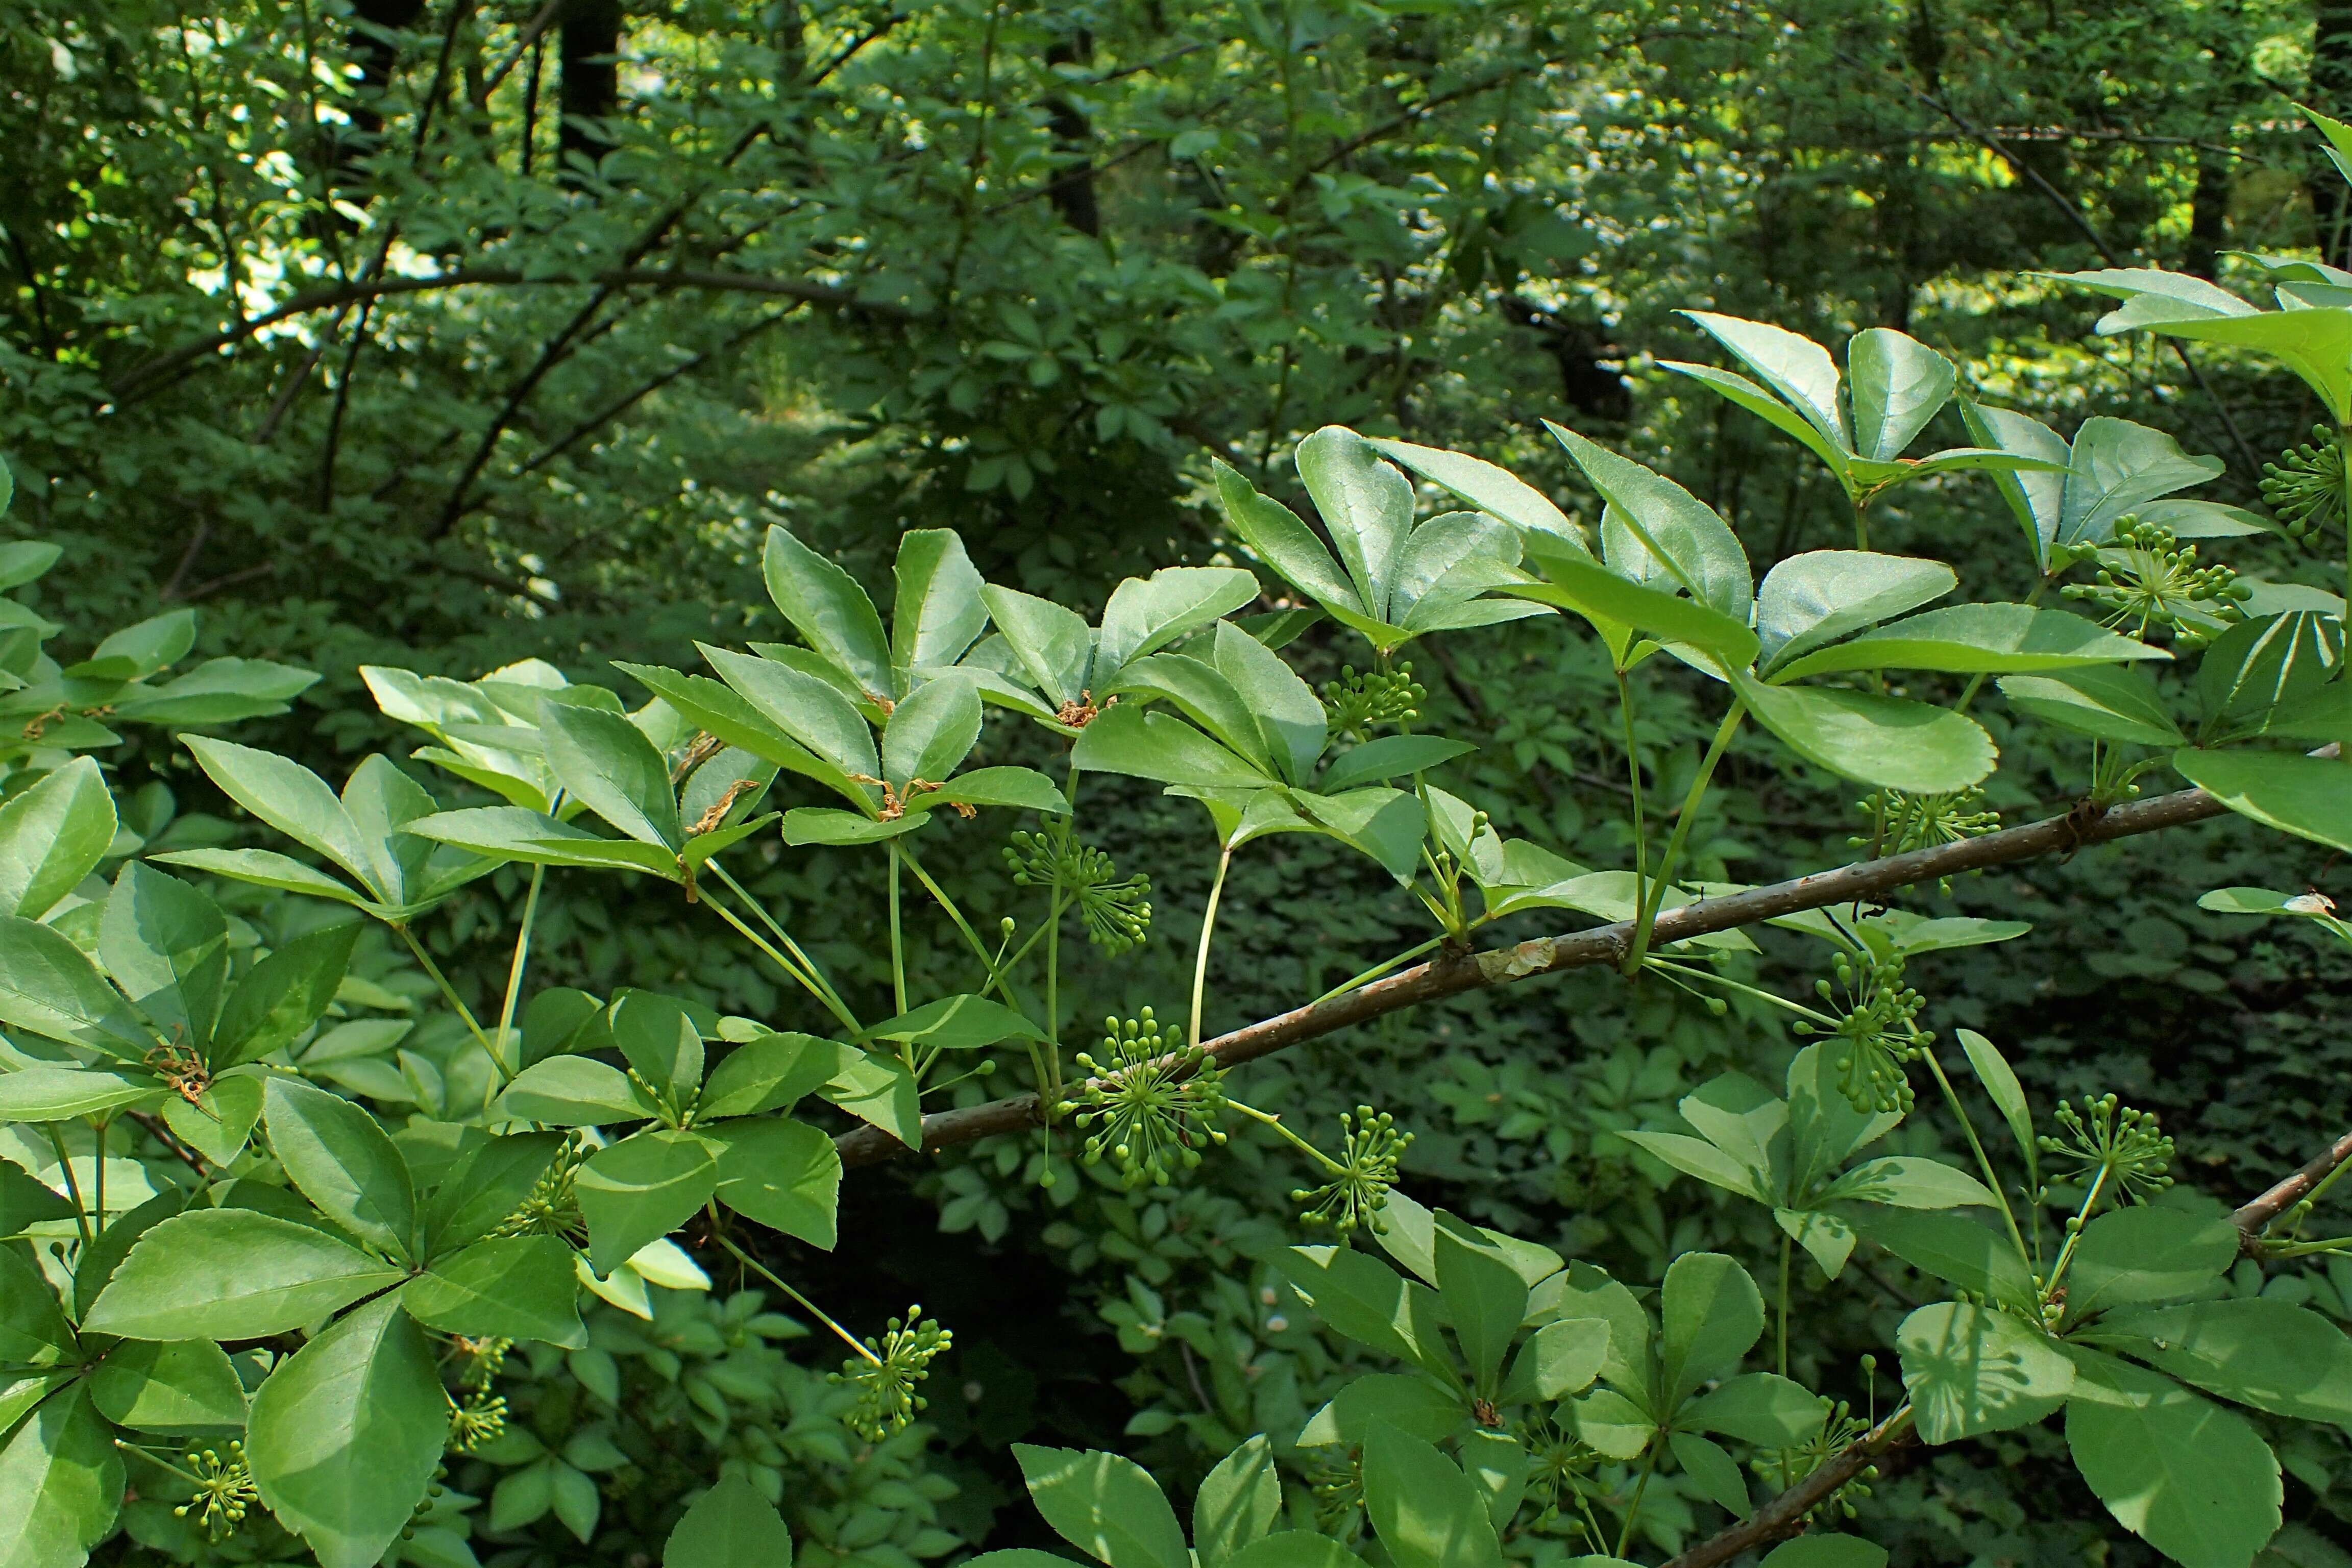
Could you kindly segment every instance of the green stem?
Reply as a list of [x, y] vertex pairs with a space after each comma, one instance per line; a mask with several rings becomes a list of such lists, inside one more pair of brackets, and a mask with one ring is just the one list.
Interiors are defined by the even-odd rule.
[[447, 978], [405, 923], [394, 923], [393, 929], [398, 931], [413, 954], [458, 1015], [467, 1029], [495, 1061], [498, 1057], [489, 1038]]
[[893, 993], [896, 1014], [902, 1016], [908, 1010], [901, 912], [900, 867], [901, 859], [896, 840], [887, 843], [888, 854], [887, 910], [889, 927]]
[[808, 952], [802, 948], [763, 902], [734, 879], [714, 858], [704, 863], [765, 925], [804, 973], [795, 976], [816, 992], [840, 1017], [848, 1017], [846, 1005], [820, 966]]
[[2002, 1187], [1970, 1118], [1933, 1050], [1923, 1048], [1923, 1055], [1948, 1103], [1953, 1111], [1976, 1158], [1986, 1184], [1996, 1198], [2005, 1222], [2021, 1259], [2030, 1259], [2031, 1255]]
[[1622, 1559], [1630, 1542], [1647, 1486], [1656, 1468], [1660, 1443], [1654, 1438], [1647, 1448], [1642, 1471], [1631, 1501], [1613, 1555]]
[[1628, 672], [1622, 668], [1615, 672], [1621, 699], [1621, 709], [1630, 789], [1633, 846], [1636, 877], [1635, 889], [1637, 910], [1646, 896], [1646, 851], [1642, 773], [1636, 741], [1633, 698]]
[[1687, 975], [1754, 998], [1792, 1013], [1828, 1030], [1835, 1030], [1837, 1020], [1814, 1009], [1775, 994], [1732, 979], [1699, 966], [1685, 964], [1652, 956], [1645, 961], [1645, 968]]
[[490, 1052], [494, 1066], [503, 1079], [511, 1079], [514, 1073], [506, 1053], [528, 959], [529, 945], [544, 877], [545, 866], [533, 866], [496, 1032]]
[[70, 1159], [58, 1122], [46, 1123], [48, 1139], [58, 1161], [67, 1188], [68, 1195], [74, 1207], [77, 1226], [82, 1246], [86, 1248], [92, 1243], [93, 1239], [78, 1179], [72, 1169]]
[[1226, 1107], [1240, 1112], [1272, 1129], [1334, 1176], [1345, 1174], [1345, 1168], [1284, 1124], [1277, 1115], [1265, 1112], [1238, 1100], [1229, 1100], [1223, 1101]]
[[1208, 896], [1197, 946], [1192, 989], [1189, 1041], [1195, 1048], [1201, 1045], [1205, 980], [1213, 933], [1223, 887], [1231, 859], [1232, 848], [1222, 847], [1219, 861]]
[[1307, 1005], [1312, 1007], [1350, 992], [1413, 960], [1441, 946], [1448, 938], [1442, 932], [1360, 973], [1318, 997]]
[[2348, 1161], [2336, 1165], [2301, 1199], [2289, 1211], [2294, 1218], [2294, 1231], [2298, 1234], [2318, 1201], [2352, 1163]]
[[717, 1226], [716, 1212], [713, 1208], [711, 1235], [725, 1250], [784, 1293], [816, 1318], [860, 1356], [872, 1364], [881, 1364], [879, 1357], [804, 1295], [741, 1248]]
[[[1980, 670], [1974, 674], [1965, 688], [1952, 710], [1965, 714], [1990, 674], [1990, 670]], [[2054, 575], [2044, 575], [2023, 602], [2029, 607], [2037, 605], [2055, 580]]]
[[1793, 1239], [1784, 1232], [1781, 1242], [1779, 1281], [1778, 1371], [1784, 1379], [1789, 1375], [1789, 1338], [1788, 1334]]
[[106, 1228], [107, 1141], [110, 1119], [102, 1115], [92, 1120], [95, 1150], [94, 1171], [94, 1186], [93, 1240], [102, 1237]]
[[1048, 1040], [1044, 1070], [1039, 1075], [1040, 1089], [1050, 1118], [1061, 1102], [1062, 1093], [1059, 1051], [1059, 1012], [1058, 956], [1061, 921], [1068, 905], [1058, 884], [1049, 902], [1049, 916], [1045, 936], [1047, 941], [1045, 991]]
[[2044, 1300], [2054, 1299], [2077, 1247], [2082, 1232], [2094, 1210], [2110, 1173], [2110, 1167], [2103, 1163], [2076, 1216], [2077, 1223], [2070, 1230], [2042, 1291]]
[[849, 1009], [835, 995], [768, 942], [706, 889], [700, 900], [834, 1014], [861, 1045], [866, 1038], [865, 1027]]
[[[949, 917], [980, 959], [984, 968], [992, 969], [992, 956], [956, 903], [928, 873], [909, 849], [902, 854], [907, 867]], [[992, 978], [1001, 981], [1001, 976], [992, 973]]]
[[1629, 976], [1638, 973], [1647, 952], [1651, 933], [1683, 848], [1718, 762], [1747, 711], [1744, 702], [1736, 699], [1715, 734], [1679, 810], [1675, 826], [1659, 862], [1659, 868], [1649, 899], [1638, 910], [1634, 938], [1622, 971]]

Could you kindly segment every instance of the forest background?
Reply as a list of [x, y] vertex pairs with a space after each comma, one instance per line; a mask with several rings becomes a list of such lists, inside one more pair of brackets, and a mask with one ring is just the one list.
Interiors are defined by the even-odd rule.
[[[338, 778], [365, 751], [407, 749], [359, 686], [370, 662], [468, 678], [525, 656], [614, 685], [608, 659], [681, 662], [688, 644], [780, 635], [752, 587], [763, 529], [780, 521], [877, 584], [905, 529], [951, 526], [989, 579], [1083, 604], [1129, 573], [1234, 557], [1208, 479], [1213, 455], [1303, 507], [1288, 448], [1327, 422], [1491, 457], [1590, 513], [1590, 496], [1537, 421], [1557, 417], [1674, 475], [1735, 521], [1759, 563], [1839, 542], [1850, 520], [1829, 479], [1748, 417], [1655, 368], [1714, 355], [1682, 308], [1770, 320], [1824, 340], [1895, 325], [1958, 362], [1966, 393], [2067, 428], [2096, 413], [2140, 419], [2229, 464], [2210, 498], [2254, 505], [2263, 461], [2309, 430], [2310, 400], [2248, 363], [2088, 331], [2097, 311], [2036, 273], [2118, 264], [2230, 275], [2232, 250], [2346, 252], [2346, 203], [2294, 106], [2352, 116], [2352, 7], [2335, 0], [1791, 0], [1790, 5], [1365, 0], [1103, 4], [308, 0], [183, 9], [146, 0], [13, 0], [0, 21], [0, 447], [18, 478], [8, 532], [67, 546], [37, 600], [51, 617], [95, 629], [193, 605], [205, 654], [279, 658], [324, 673], [290, 714], [239, 731]], [[642, 1561], [728, 1455], [780, 1467], [804, 1559], [900, 1564], [1048, 1539], [1020, 1499], [1013, 1441], [1119, 1448], [1181, 1488], [1242, 1436], [1297, 1428], [1341, 1350], [1281, 1308], [1262, 1254], [1285, 1241], [1290, 1173], [1252, 1139], [1171, 1194], [1037, 1186], [1003, 1138], [845, 1186], [842, 1251], [779, 1256], [846, 1319], [872, 1321], [918, 1298], [957, 1331], [924, 1425], [866, 1456], [831, 1418], [821, 1369], [726, 1279], [664, 1298], [654, 1322], [597, 1363], [518, 1366], [500, 1536], [520, 1559]], [[1933, 1025], [2000, 1038], [2039, 1098], [2115, 1089], [2194, 1138], [2186, 1180], [2234, 1199], [2342, 1130], [2352, 1048], [2337, 1024], [2352, 972], [2340, 950], [2195, 912], [2197, 893], [2229, 882], [2345, 891], [2340, 866], [2235, 820], [1955, 882], [1939, 906], [2034, 921], [2033, 947], [1940, 953], [1916, 967]], [[1770, 1227], [1619, 1139], [1727, 1066], [1775, 1075], [1790, 1043], [1777, 1023], [1735, 1007], [1728, 1033], [1685, 994], [1577, 976], [1402, 1014], [1258, 1069], [1302, 1121], [1370, 1101], [1412, 1128], [1407, 1192], [1646, 1279], [1695, 1247], [1763, 1258]], [[1467, 633], [1426, 639], [1414, 668], [1504, 827], [1595, 864], [1624, 858], [1622, 786], [1597, 768], [1617, 717], [1605, 658]], [[2138, 1561], [2041, 1429], [1909, 1461], [1875, 1485], [1872, 1532], [1907, 1563]], [[1233, 874], [1212, 1030], [1279, 1010], [1413, 939], [1412, 912], [1381, 877], [1318, 839], [1284, 838]], [[805, 1009], [750, 961], [640, 909], [677, 894], [553, 877], [533, 947], [545, 983], [650, 986], [792, 1026]], [[1846, 858], [1853, 795], [1761, 742], [1735, 745], [1692, 840], [1697, 875], [1758, 882]], [[1878, 548], [2021, 562], [1992, 486], [1962, 476], [1907, 488], [1878, 511]], [[2352, 1447], [2322, 1432], [2285, 1445], [2290, 1525], [2271, 1553], [2307, 1568], [2352, 1562]], [[853, 980], [887, 977], [881, 935], [827, 896], [852, 861], [777, 847], [758, 889]], [[430, 936], [459, 989], [496, 997], [525, 889], [512, 868], [468, 887]], [[1145, 864], [1166, 932], [1094, 1013], [1172, 996], [1212, 866]], [[126, 782], [166, 784], [176, 845], [256, 840], [163, 735], [116, 756]], [[1919, 1289], [1889, 1261], [1809, 1321], [1821, 1358], [1880, 1347]], [[1988, 805], [2016, 822], [2074, 797], [2085, 781], [1991, 716], [2008, 753]], [[1705, 739], [1683, 705], [1660, 699], [1638, 737], [1662, 798], [1678, 798]], [[1184, 805], [1137, 788], [1109, 846], [1143, 845]], [[430, 987], [376, 932], [359, 963], [394, 1001]], [[995, 841], [972, 833], [941, 852], [960, 878], [1003, 880]], [[2273, 1281], [2345, 1318], [2352, 1271]], [[432, 1109], [422, 1068], [367, 1089]], [[1759, 974], [1801, 984], [1803, 967], [1768, 939]], [[600, 1379], [629, 1396], [583, 1426]], [[2290, 545], [2251, 552], [2288, 577]]]

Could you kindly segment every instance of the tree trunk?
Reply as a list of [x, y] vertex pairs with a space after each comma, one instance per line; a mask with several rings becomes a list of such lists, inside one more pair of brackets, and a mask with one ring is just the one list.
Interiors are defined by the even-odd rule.
[[334, 136], [329, 154], [333, 171], [333, 185], [339, 193], [351, 192], [364, 184], [363, 161], [381, 146], [385, 126], [379, 105], [393, 79], [399, 51], [394, 35], [415, 26], [425, 10], [425, 0], [355, 0], [347, 41], [351, 58], [360, 73], [348, 100], [349, 127]]
[[[2317, 0], [2309, 86], [2310, 106], [2338, 119], [2352, 114], [2352, 0]], [[2325, 258], [2340, 264], [2346, 258], [2347, 184], [2323, 154], [2315, 153], [2311, 161], [2314, 166], [2308, 184], [2318, 245]]]
[[618, 61], [623, 19], [619, 0], [572, 0], [564, 14], [560, 38], [559, 104], [560, 108], [559, 165], [565, 181], [580, 180], [576, 159], [595, 165], [614, 145], [604, 123], [618, 110]]
[[[1056, 91], [1045, 104], [1058, 153], [1066, 160], [1048, 187], [1048, 199], [1066, 222], [1091, 237], [1100, 236], [1100, 219], [1092, 165], [1092, 129], [1089, 120], [1066, 95]], [[1045, 57], [1048, 67], [1091, 64], [1093, 53], [1091, 33], [1083, 26], [1048, 47]]]

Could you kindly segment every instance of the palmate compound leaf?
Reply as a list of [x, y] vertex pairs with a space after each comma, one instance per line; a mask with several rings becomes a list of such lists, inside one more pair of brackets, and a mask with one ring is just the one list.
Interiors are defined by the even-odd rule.
[[442, 1458], [450, 1426], [449, 1406], [427, 1338], [394, 1300], [387, 1297], [346, 1315], [274, 1368], [254, 1397], [246, 1449], [248, 1465], [263, 1500], [280, 1521], [304, 1537], [322, 1568], [373, 1568], [410, 1521]]
[[2283, 1490], [2279, 1461], [2252, 1426], [2242, 1418], [2159, 1374], [2089, 1349], [2071, 1347], [2077, 1373], [2067, 1406], [2064, 1435], [2078, 1471], [2119, 1521], [2184, 1568], [2246, 1568], [2280, 1527]]

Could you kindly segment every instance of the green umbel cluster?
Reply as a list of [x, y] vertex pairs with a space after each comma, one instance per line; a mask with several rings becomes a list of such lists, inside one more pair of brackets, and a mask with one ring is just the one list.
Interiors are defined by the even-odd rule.
[[1402, 1154], [1414, 1140], [1412, 1132], [1397, 1131], [1393, 1114], [1360, 1105], [1353, 1114], [1340, 1113], [1344, 1145], [1330, 1181], [1318, 1187], [1293, 1190], [1291, 1200], [1307, 1205], [1301, 1220], [1310, 1226], [1328, 1225], [1344, 1237], [1367, 1226], [1374, 1235], [1386, 1234], [1387, 1225], [1381, 1214], [1398, 1173]]
[[2325, 524], [2344, 525], [2346, 499], [2344, 456], [2336, 434], [2324, 425], [2314, 426], [2312, 442], [2284, 451], [2278, 461], [2265, 465], [2260, 487], [2263, 501], [2271, 508], [2284, 534], [2307, 545], [2315, 544]]
[[2084, 1185], [2105, 1179], [2120, 1187], [2126, 1197], [2140, 1201], [2174, 1184], [2168, 1172], [2175, 1150], [2172, 1139], [2161, 1132], [2157, 1115], [2121, 1105], [2113, 1092], [2087, 1101], [2079, 1112], [2070, 1101], [2061, 1100], [2054, 1113], [2063, 1136], [2042, 1135], [2038, 1141], [2040, 1149], [2072, 1166], [2055, 1173]]
[[1105, 851], [1081, 844], [1070, 835], [1014, 831], [1003, 854], [1015, 884], [1047, 889], [1077, 905], [1090, 941], [1114, 957], [1146, 942], [1151, 914], [1150, 878], [1139, 873], [1121, 879], [1111, 858]]
[[241, 1441], [231, 1439], [220, 1449], [194, 1450], [185, 1455], [187, 1472], [196, 1484], [193, 1496], [172, 1510], [180, 1518], [194, 1517], [209, 1540], [218, 1544], [235, 1532], [260, 1495], [247, 1467]]
[[1214, 1125], [1224, 1100], [1220, 1070], [1205, 1048], [1178, 1043], [1147, 1006], [1136, 1019], [1105, 1018], [1100, 1058], [1081, 1052], [1075, 1060], [1090, 1077], [1079, 1090], [1075, 1124], [1081, 1130], [1096, 1128], [1082, 1150], [1082, 1162], [1093, 1165], [1108, 1152], [1121, 1169], [1128, 1187], [1168, 1184], [1175, 1171], [1199, 1166], [1204, 1144], [1223, 1144], [1228, 1136]]
[[919, 1304], [910, 1305], [904, 1318], [891, 1317], [883, 1336], [866, 1340], [867, 1355], [848, 1359], [839, 1373], [828, 1374], [828, 1382], [853, 1385], [856, 1402], [844, 1420], [854, 1432], [869, 1442], [879, 1442], [903, 1429], [929, 1403], [915, 1388], [928, 1377], [930, 1361], [953, 1346], [952, 1332], [935, 1321], [924, 1317]]
[[578, 1247], [586, 1244], [586, 1225], [576, 1197], [577, 1173], [593, 1152], [576, 1131], [570, 1133], [530, 1191], [517, 1206], [491, 1233], [496, 1237], [510, 1237], [541, 1235], [556, 1237]]
[[1368, 738], [1377, 726], [1410, 722], [1419, 718], [1420, 704], [1427, 698], [1426, 689], [1412, 679], [1412, 664], [1406, 661], [1387, 674], [1376, 671], [1360, 674], [1352, 666], [1343, 666], [1339, 679], [1324, 683], [1320, 693], [1333, 732], [1359, 739]]
[[2170, 528], [2128, 517], [2119, 521], [2114, 544], [2104, 551], [2077, 552], [2099, 559], [2095, 584], [2064, 585], [2064, 597], [2090, 602], [2105, 611], [2106, 626], [2129, 627], [2132, 635], [2144, 638], [2158, 629], [2168, 631], [2181, 647], [2200, 647], [2214, 635], [2210, 623], [2239, 621], [2252, 592], [2228, 565], [2199, 566], [2197, 545], [2181, 543]]
[[1835, 980], [1817, 980], [1815, 990], [1823, 1000], [1844, 1007], [1832, 1030], [1801, 1022], [1792, 1026], [1799, 1035], [1829, 1035], [1840, 1089], [1858, 1111], [1869, 1113], [1909, 1112], [1915, 1098], [1905, 1069], [1932, 1040], [1932, 1034], [1918, 1027], [1916, 1020], [1926, 1001], [1921, 993], [1902, 984], [1903, 964], [1900, 959], [1871, 960], [1858, 964], [1853, 957], [1841, 952], [1832, 964]]

